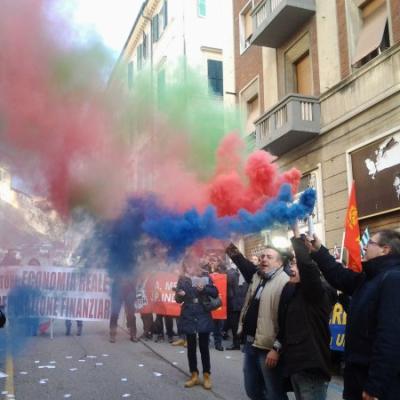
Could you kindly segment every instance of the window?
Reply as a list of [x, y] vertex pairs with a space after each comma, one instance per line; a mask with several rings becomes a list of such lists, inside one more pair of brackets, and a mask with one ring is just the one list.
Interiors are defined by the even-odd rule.
[[252, 12], [252, 3], [253, 2], [249, 1], [240, 13], [239, 18], [239, 22], [240, 44], [240, 51], [242, 52], [246, 50], [250, 45], [252, 34], [253, 32], [251, 10]]
[[246, 133], [250, 134], [254, 132], [255, 132], [255, 128], [254, 121], [258, 119], [260, 113], [259, 100], [258, 94], [257, 93], [254, 97], [247, 101], [246, 108]]
[[298, 93], [305, 96], [313, 94], [313, 85], [312, 62], [310, 51], [310, 38], [308, 33], [306, 33], [290, 47], [286, 51], [284, 54], [285, 75], [283, 80], [284, 86], [280, 88], [283, 96], [289, 93]]
[[295, 75], [295, 92], [304, 95], [312, 95], [312, 76], [311, 63], [309, 51], [308, 51], [303, 55], [294, 63]]
[[198, 16], [201, 17], [205, 17], [206, 15], [206, 0], [198, 0]]
[[248, 84], [246, 88], [241, 91], [239, 95], [240, 107], [243, 118], [245, 122], [245, 131], [246, 135], [253, 134], [255, 130], [255, 126], [254, 122], [260, 117], [260, 110], [259, 81], [256, 77], [252, 82]]
[[141, 70], [142, 66], [143, 57], [143, 48], [141, 43], [137, 48], [137, 69], [138, 71]]
[[132, 61], [128, 63], [128, 87], [130, 90], [133, 86], [133, 63]]
[[159, 37], [159, 15], [157, 14], [153, 17], [152, 22], [152, 42], [154, 43], [158, 41]]
[[142, 54], [144, 61], [147, 57], [147, 51], [148, 45], [147, 40], [147, 36], [143, 31], [142, 51]]
[[208, 68], [208, 78], [209, 86], [214, 94], [219, 96], [223, 96], [223, 65], [222, 61], [212, 60], [207, 60]]
[[388, 27], [388, 19], [386, 1], [384, 0], [375, 0], [368, 2], [364, 2], [360, 10], [362, 22], [362, 26], [358, 37], [356, 49], [352, 64], [356, 67], [360, 67], [372, 59], [379, 55], [382, 51], [390, 46]]
[[165, 29], [168, 23], [168, 4], [167, 0], [165, 0], [163, 5], [162, 12], [161, 10], [163, 17], [163, 29]]

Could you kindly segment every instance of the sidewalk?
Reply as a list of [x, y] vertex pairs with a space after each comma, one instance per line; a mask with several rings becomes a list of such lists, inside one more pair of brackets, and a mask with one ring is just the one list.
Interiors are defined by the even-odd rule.
[[[241, 351], [216, 351], [211, 344], [210, 348], [212, 377], [213, 381], [213, 391], [216, 396], [221, 399], [233, 400], [238, 399], [246, 399], [247, 397], [244, 389], [242, 367], [243, 355]], [[148, 341], [142, 340], [142, 344], [186, 375], [189, 376], [187, 363], [186, 348], [173, 346], [166, 341], [159, 343], [149, 340]], [[330, 383], [328, 390], [328, 400], [342, 400], [342, 388], [343, 386], [341, 377], [334, 377]], [[198, 362], [201, 366], [200, 356], [198, 353]], [[224, 342], [224, 347], [229, 345], [229, 342]], [[289, 399], [294, 399], [293, 393], [289, 397]], [[183, 378], [182, 387], [184, 382]]]

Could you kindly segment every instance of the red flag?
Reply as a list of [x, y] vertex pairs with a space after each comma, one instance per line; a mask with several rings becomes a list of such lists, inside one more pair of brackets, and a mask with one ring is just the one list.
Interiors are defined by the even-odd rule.
[[360, 272], [362, 268], [361, 265], [360, 238], [360, 232], [358, 220], [358, 211], [357, 207], [355, 189], [355, 184], [353, 180], [351, 189], [345, 221], [345, 235], [344, 246], [347, 250], [348, 254], [348, 267], [356, 272]]

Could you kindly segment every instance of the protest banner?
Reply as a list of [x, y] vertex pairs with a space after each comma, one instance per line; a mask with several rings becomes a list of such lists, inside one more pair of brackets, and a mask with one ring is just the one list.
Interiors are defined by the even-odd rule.
[[344, 351], [345, 339], [345, 330], [347, 319], [347, 315], [343, 308], [343, 307], [340, 303], [336, 303], [333, 309], [331, 318], [329, 323], [331, 334], [331, 341], [330, 346], [331, 350], [338, 351]]
[[[111, 305], [110, 294], [110, 281], [105, 270], [71, 268], [47, 266], [20, 266], [16, 267], [0, 267], [0, 303], [5, 306], [12, 306], [18, 317], [45, 317], [57, 319], [106, 320], [110, 318]], [[24, 300], [26, 304], [18, 304], [18, 311], [15, 310], [15, 305], [9, 304], [8, 297], [17, 290], [21, 293], [30, 293]]]

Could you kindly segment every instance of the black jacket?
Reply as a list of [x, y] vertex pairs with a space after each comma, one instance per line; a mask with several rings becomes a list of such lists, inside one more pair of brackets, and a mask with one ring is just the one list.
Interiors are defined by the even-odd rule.
[[400, 256], [391, 255], [381, 256], [363, 263], [363, 272], [359, 273], [345, 268], [332, 257], [326, 248], [322, 247], [319, 251], [311, 255], [317, 263], [325, 277], [331, 285], [352, 297], [347, 320], [346, 332], [345, 361], [366, 371], [363, 388], [369, 394], [377, 397], [381, 400], [388, 397], [391, 383], [400, 379]]
[[304, 243], [301, 239], [292, 239], [292, 243], [296, 256], [301, 283], [287, 283], [282, 292], [278, 313], [279, 327], [278, 340], [283, 344], [281, 359], [284, 367], [285, 375], [289, 376], [299, 371], [310, 370], [317, 372], [326, 380], [330, 380], [330, 370], [331, 366], [330, 359], [330, 341], [329, 318], [335, 298], [335, 293], [322, 279], [320, 272], [317, 266], [312, 260]]
[[239, 280], [240, 272], [232, 268], [227, 271], [227, 297], [228, 309], [229, 311], [240, 312], [243, 306], [244, 301], [248, 286], [249, 285], [245, 284], [239, 285]]
[[178, 320], [178, 330], [180, 334], [207, 333], [214, 331], [214, 324], [211, 316], [211, 312], [206, 312], [201, 302], [201, 296], [208, 295], [215, 298], [218, 297], [218, 289], [213, 284], [211, 278], [209, 278], [209, 284], [207, 284], [201, 292], [192, 286], [192, 280], [188, 277], [184, 276], [179, 278], [177, 285], [177, 292], [182, 290], [186, 293], [183, 297], [176, 294], [175, 298], [178, 303], [183, 303], [180, 316]]

